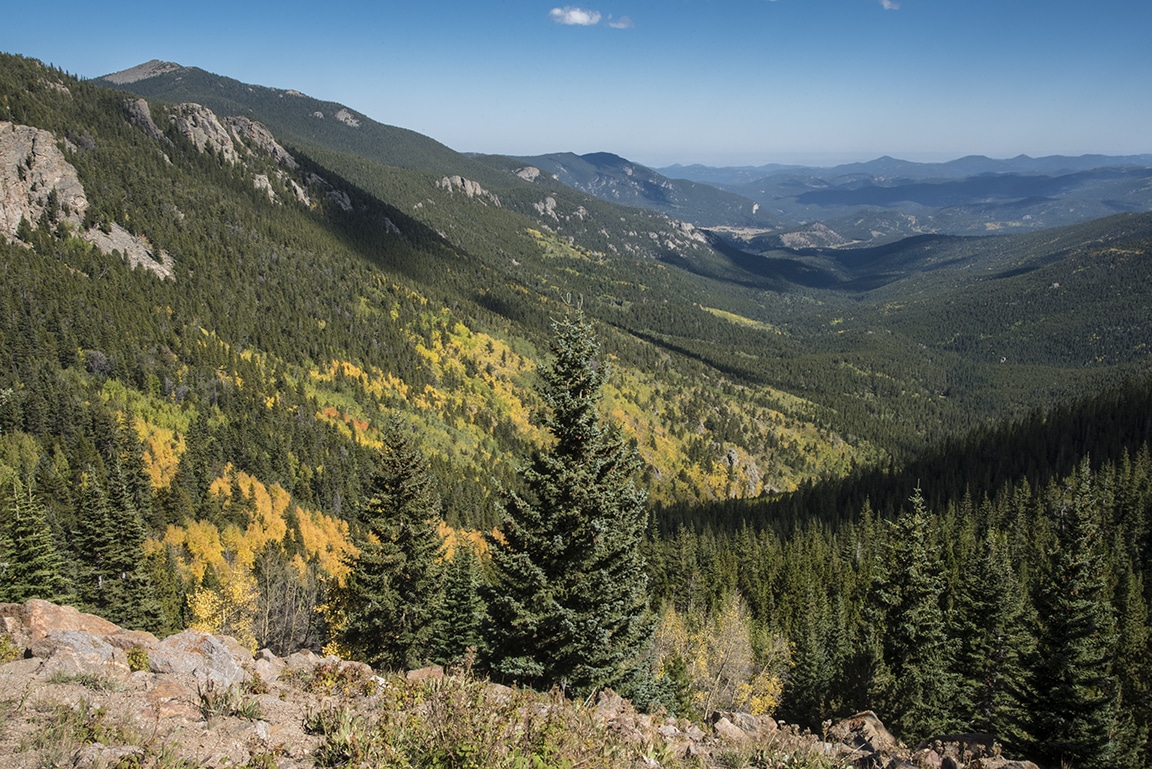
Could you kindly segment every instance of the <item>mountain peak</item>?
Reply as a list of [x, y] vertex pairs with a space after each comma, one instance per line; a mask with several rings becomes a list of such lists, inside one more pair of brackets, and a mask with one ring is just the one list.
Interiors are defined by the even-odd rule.
[[118, 85], [123, 85], [147, 79], [184, 68], [176, 63], [154, 59], [142, 64], [117, 72], [106, 75], [102, 79]]

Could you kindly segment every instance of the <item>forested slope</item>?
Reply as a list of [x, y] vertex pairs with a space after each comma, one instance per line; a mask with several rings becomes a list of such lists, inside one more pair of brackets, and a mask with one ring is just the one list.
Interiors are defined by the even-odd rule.
[[[0, 123], [47, 130], [87, 195], [82, 212], [31, 183], [42, 156], [12, 158], [21, 211], [0, 245], [0, 486], [8, 517], [0, 537], [8, 601], [45, 590], [123, 623], [167, 632], [190, 622], [283, 650], [329, 640], [316, 612], [354, 559], [367, 481], [390, 428], [417, 440], [445, 504], [442, 531], [452, 550], [466, 553], [495, 522], [494, 492], [518, 488], [517, 463], [547, 440], [531, 417], [541, 407], [534, 386], [550, 319], [581, 303], [609, 355], [604, 414], [618, 423], [646, 466], [642, 482], [667, 527], [647, 544], [653, 606], [663, 610], [652, 665], [671, 704], [687, 713], [714, 707], [773, 708], [811, 724], [854, 707], [879, 707], [909, 740], [939, 729], [987, 728], [1028, 749], [1073, 721], [1092, 727], [1048, 757], [1133, 767], [1145, 760], [1148, 644], [1149, 463], [1147, 451], [1149, 217], [1127, 216], [1023, 238], [922, 240], [875, 252], [753, 254], [722, 247], [692, 227], [508, 176], [503, 186], [370, 162], [348, 147], [289, 145], [290, 163], [255, 129], [187, 106], [138, 102], [22, 58], [4, 56], [0, 68]], [[172, 260], [170, 276], [128, 267], [118, 249], [104, 253], [86, 237], [121, 232]], [[988, 629], [1014, 640], [997, 663], [1012, 680], [964, 681], [989, 665]], [[1082, 674], [1095, 677], [1095, 699], [1067, 697], [1080, 711], [1065, 710], [1052, 691]], [[1099, 392], [1128, 376], [1130, 388], [1053, 412], [1033, 409]], [[733, 512], [700, 507], [702, 501], [760, 497]], [[814, 486], [787, 500], [780, 493], [815, 480], [846, 478], [842, 486]], [[1059, 622], [1077, 616], [1093, 629], [1081, 637]], [[1032, 413], [1022, 424], [995, 429], [995, 420]], [[1062, 672], [1046, 666], [1057, 655], [1078, 661]], [[979, 703], [955, 694], [985, 686]], [[1091, 600], [1067, 603], [1069, 584]], [[923, 453], [948, 435], [955, 445]]]

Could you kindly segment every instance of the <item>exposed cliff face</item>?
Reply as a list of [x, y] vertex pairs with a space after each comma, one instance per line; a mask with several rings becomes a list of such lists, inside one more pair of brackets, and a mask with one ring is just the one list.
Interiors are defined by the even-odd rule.
[[295, 159], [275, 138], [269, 129], [262, 124], [242, 116], [233, 116], [225, 120], [233, 136], [243, 144], [250, 145], [270, 156], [280, 165], [290, 170], [297, 170], [299, 166]]
[[51, 203], [52, 192], [59, 210], [58, 218], [79, 228], [88, 205], [88, 201], [75, 169], [66, 159], [54, 135], [45, 130], [0, 121], [0, 233], [13, 239], [22, 218], [35, 225]]
[[171, 120], [176, 129], [192, 143], [200, 152], [213, 152], [219, 154], [227, 163], [234, 164], [240, 161], [236, 148], [228, 131], [212, 111], [198, 104], [192, 103], [184, 103], [177, 106]]
[[125, 106], [130, 120], [144, 131], [150, 138], [163, 143], [172, 144], [154, 122], [147, 102], [141, 98], [127, 100]]
[[497, 207], [501, 206], [500, 198], [476, 182], [457, 175], [457, 176], [446, 176], [440, 179], [436, 184], [438, 188], [451, 192], [456, 191], [461, 191], [469, 198], [491, 203]]
[[150, 270], [163, 279], [173, 278], [173, 259], [164, 252], [155, 253], [147, 241], [114, 224], [107, 232], [96, 228], [84, 229], [83, 224], [89, 201], [75, 169], [66, 159], [54, 134], [40, 129], [0, 121], [0, 237], [16, 243], [21, 220], [35, 227], [46, 214], [53, 224], [61, 223], [108, 255], [118, 250], [130, 264]]

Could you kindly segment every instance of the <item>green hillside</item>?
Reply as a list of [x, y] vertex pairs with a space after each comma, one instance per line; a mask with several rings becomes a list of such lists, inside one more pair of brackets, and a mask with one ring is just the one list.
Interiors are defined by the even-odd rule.
[[[0, 170], [5, 184], [0, 251], [0, 600], [53, 597], [162, 634], [190, 625], [284, 652], [348, 639], [347, 578], [358, 548], [387, 550], [387, 515], [368, 521], [385, 493], [380, 456], [390, 456], [421, 482], [420, 525], [441, 497], [443, 517], [422, 564], [451, 563], [458, 605], [471, 614], [495, 559], [512, 576], [516, 543], [494, 533], [499, 493], [530, 493], [571, 469], [555, 456], [517, 473], [533, 449], [551, 445], [538, 414], [563, 375], [550, 372], [550, 395], [541, 396], [537, 368], [549, 361], [550, 322], [582, 308], [603, 353], [578, 365], [603, 391], [611, 457], [638, 455], [648, 508], [613, 459], [603, 460], [630, 509], [630, 539], [639, 542], [647, 510], [662, 526], [628, 557], [629, 617], [655, 629], [645, 676], [645, 700], [695, 718], [712, 709], [769, 711], [814, 728], [830, 716], [878, 706], [905, 740], [980, 728], [1051, 764], [1139, 767], [1148, 754], [1150, 501], [1149, 406], [1152, 214], [1129, 214], [1027, 235], [973, 238], [925, 236], [864, 250], [741, 247], [653, 212], [614, 205], [512, 167], [482, 165], [415, 134], [389, 133], [404, 152], [342, 140], [346, 132], [378, 127], [329, 120], [325, 102], [323, 130], [305, 136], [308, 113], [282, 114], [294, 94], [224, 82], [217, 114], [184, 103], [223, 81], [200, 71], [174, 70], [148, 102], [22, 58], [0, 55]], [[562, 538], [542, 529], [528, 537], [543, 551]], [[597, 547], [606, 524], [598, 518], [581, 535]], [[1040, 738], [1063, 729], [1071, 736], [1052, 746]], [[410, 659], [453, 660], [418, 649]]]

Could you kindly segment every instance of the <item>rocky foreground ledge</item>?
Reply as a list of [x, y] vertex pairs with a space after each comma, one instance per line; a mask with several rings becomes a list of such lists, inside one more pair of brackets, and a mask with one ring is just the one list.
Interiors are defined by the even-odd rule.
[[62, 766], [83, 769], [161, 767], [248, 767], [258, 769], [324, 766], [552, 767], [807, 767], [817, 769], [929, 767], [933, 769], [1038, 769], [1033, 763], [1007, 760], [987, 735], [950, 735], [931, 740], [911, 750], [897, 741], [872, 712], [858, 714], [833, 725], [822, 738], [779, 723], [767, 716], [715, 712], [706, 724], [638, 713], [628, 701], [606, 690], [595, 703], [581, 703], [479, 680], [465, 672], [446, 675], [439, 667], [382, 677], [363, 664], [301, 651], [282, 658], [265, 649], [254, 655], [233, 639], [190, 630], [160, 640], [146, 632], [125, 630], [101, 618], [37, 599], [24, 603], [0, 606], [0, 768]]

